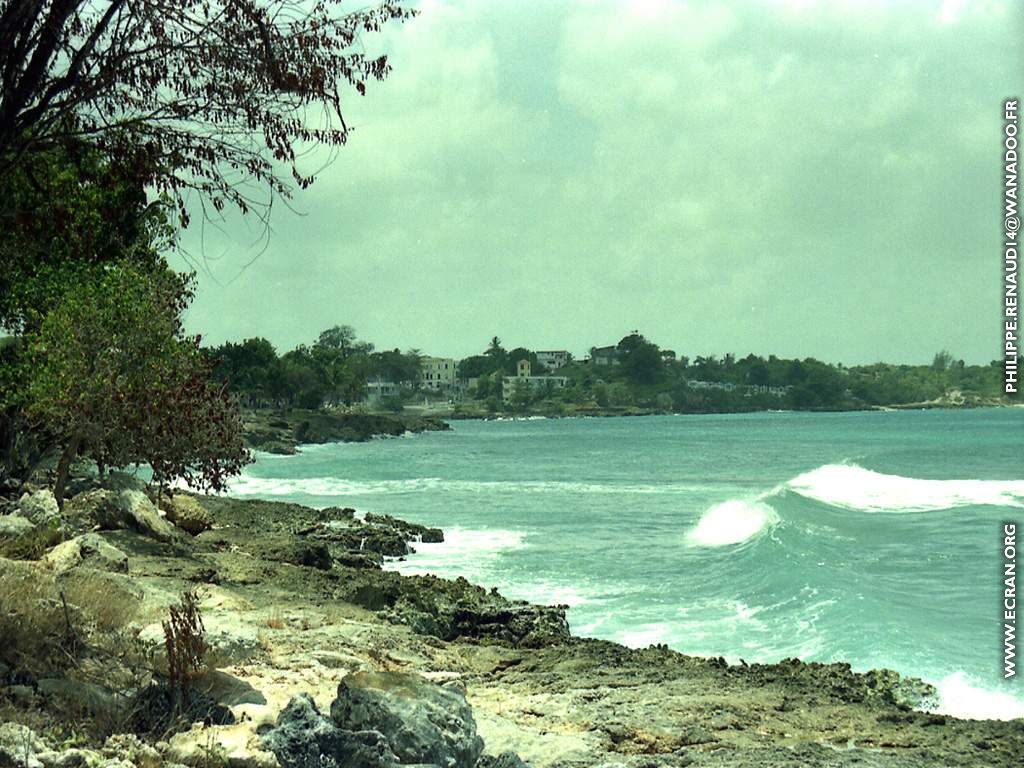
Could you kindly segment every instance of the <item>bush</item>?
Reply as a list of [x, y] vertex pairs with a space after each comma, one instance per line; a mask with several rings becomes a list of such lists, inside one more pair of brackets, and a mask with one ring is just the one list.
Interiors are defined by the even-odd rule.
[[181, 316], [192, 296], [191, 280], [165, 267], [146, 268], [118, 263], [103, 270], [100, 276], [71, 287], [29, 340], [26, 410], [32, 419], [57, 435], [61, 450], [54, 490], [60, 503], [71, 463], [79, 454], [95, 460], [101, 469], [145, 462], [153, 468], [154, 480], [162, 484], [181, 478], [194, 487], [222, 491], [227, 477], [238, 473], [250, 457], [243, 444], [241, 418], [223, 386], [210, 381], [211, 364], [199, 350], [198, 339], [184, 335]]

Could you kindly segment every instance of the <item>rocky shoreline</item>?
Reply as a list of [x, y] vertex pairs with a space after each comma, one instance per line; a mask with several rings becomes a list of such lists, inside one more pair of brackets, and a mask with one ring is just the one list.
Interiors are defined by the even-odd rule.
[[339, 412], [320, 410], [289, 409], [285, 410], [250, 410], [243, 412], [243, 436], [248, 447], [270, 453], [288, 455], [296, 453], [302, 444], [319, 444], [333, 442], [363, 442], [381, 436], [397, 437], [407, 433], [449, 430], [449, 426], [445, 421], [431, 416], [354, 412]]
[[[534, 606], [458, 580], [403, 575], [380, 568], [384, 558], [407, 555], [419, 541], [443, 541], [443, 531], [345, 508], [316, 510], [292, 504], [179, 494], [156, 505], [129, 479], [80, 482], [61, 512], [45, 489], [5, 504], [0, 516], [0, 766], [212, 766], [438, 765], [447, 768], [536, 768], [693, 766], [1017, 766], [1024, 751], [1024, 722], [964, 721], [914, 710], [934, 693], [927, 685], [884, 671], [856, 674], [846, 665], [786, 661], [769, 665], [730, 665], [721, 659], [694, 658], [657, 646], [639, 650], [570, 635], [563, 607]], [[205, 630], [201, 663], [167, 717], [167, 616], [192, 591]], [[41, 626], [60, 643], [60, 654], [48, 657]]]

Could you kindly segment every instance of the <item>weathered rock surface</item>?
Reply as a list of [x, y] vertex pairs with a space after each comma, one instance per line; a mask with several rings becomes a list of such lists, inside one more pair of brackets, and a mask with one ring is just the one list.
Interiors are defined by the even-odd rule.
[[483, 750], [483, 741], [478, 734], [472, 711], [463, 694], [453, 688], [436, 685], [417, 675], [405, 673], [384, 672], [380, 673], [356, 673], [343, 680], [331, 708], [331, 718], [338, 727], [350, 732], [377, 731], [382, 734], [391, 750], [402, 764], [429, 764], [452, 768], [473, 768]]
[[100, 570], [123, 573], [128, 573], [128, 556], [121, 550], [105, 541], [100, 535], [91, 533], [75, 537], [58, 545], [45, 554], [42, 559], [43, 564], [59, 575], [81, 565]]
[[89, 517], [102, 528], [110, 530], [131, 529], [150, 537], [165, 542], [173, 540], [175, 533], [173, 526], [161, 516], [155, 506], [143, 492], [136, 490], [111, 491], [107, 489], [83, 492], [71, 499], [68, 504], [70, 514]]
[[304, 693], [292, 699], [281, 713], [274, 727], [263, 734], [263, 745], [276, 756], [282, 768], [303, 768], [331, 764], [353, 768], [380, 768], [384, 766], [397, 766], [399, 761], [382, 734], [375, 730], [352, 732], [339, 727], [330, 719], [321, 714], [312, 698]]
[[198, 500], [191, 496], [179, 493], [172, 496], [162, 496], [161, 501], [161, 508], [164, 512], [167, 520], [193, 537], [213, 527], [213, 518], [205, 509]]
[[[203, 660], [204, 664], [212, 670], [232, 666], [244, 662], [257, 653], [260, 647], [258, 629], [233, 612], [208, 612], [203, 618], [205, 633], [204, 637], [207, 648]], [[163, 626], [159, 623], [153, 623], [143, 628], [138, 635], [139, 640], [152, 650], [154, 663], [162, 669], [166, 669], [167, 662]]]
[[56, 528], [61, 525], [61, 519], [56, 498], [50, 490], [42, 489], [31, 493], [26, 493], [19, 499], [17, 507], [18, 514], [27, 519], [37, 526], [43, 526]]
[[438, 419], [427, 417], [385, 414], [341, 413], [292, 409], [286, 413], [266, 411], [251, 411], [244, 414], [244, 436], [250, 447], [277, 454], [294, 454], [299, 444], [314, 444], [332, 442], [361, 442], [380, 436], [399, 436], [407, 432], [440, 431], [451, 429], [448, 424]]

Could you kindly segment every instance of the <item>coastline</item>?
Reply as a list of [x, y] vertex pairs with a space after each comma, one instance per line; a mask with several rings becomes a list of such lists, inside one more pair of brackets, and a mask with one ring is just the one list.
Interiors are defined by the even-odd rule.
[[[569, 635], [564, 609], [511, 601], [462, 580], [402, 575], [380, 567], [385, 557], [402, 557], [419, 540], [436, 542], [444, 533], [387, 517], [335, 508], [319, 510], [286, 503], [178, 494], [179, 502], [203, 521], [194, 536], [177, 527], [161, 538], [127, 526], [89, 532], [125, 555], [125, 569], [104, 567], [107, 561], [86, 557], [59, 574], [50, 563], [0, 560], [1, 574], [28, 570], [68, 579], [99, 572], [111, 595], [129, 595], [139, 606], [130, 626], [159, 648], [159, 620], [183, 588], [199, 587], [204, 621], [219, 651], [202, 678], [205, 691], [235, 715], [233, 724], [194, 725], [154, 745], [162, 761], [200, 766], [208, 744], [216, 743], [227, 765], [274, 765], [265, 737], [293, 698], [305, 692], [325, 712], [347, 680], [370, 686], [377, 675], [403, 675], [446, 687], [464, 696], [487, 755], [511, 751], [537, 768], [620, 763], [635, 768], [657, 765], [1012, 766], [1024, 750], [1024, 721], [967, 721], [915, 710], [935, 694], [928, 686], [883, 670], [855, 674], [847, 664], [804, 663], [791, 658], [775, 664], [728, 665], [723, 659], [693, 658], [658, 645], [640, 649]], [[69, 501], [64, 514], [69, 535], [89, 525], [100, 490], [93, 488]], [[59, 712], [60, 687], [37, 685], [19, 692], [39, 712]], [[55, 734], [63, 725], [49, 714]]]

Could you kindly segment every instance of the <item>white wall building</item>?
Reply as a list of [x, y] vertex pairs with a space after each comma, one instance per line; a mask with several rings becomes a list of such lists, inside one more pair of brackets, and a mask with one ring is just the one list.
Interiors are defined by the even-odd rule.
[[424, 388], [439, 391], [447, 391], [455, 385], [457, 363], [453, 359], [433, 357], [421, 357], [421, 373], [420, 378], [421, 384]]
[[549, 350], [547, 351], [537, 351], [536, 355], [538, 363], [553, 371], [565, 366], [569, 362], [570, 352], [563, 350]]
[[561, 376], [532, 376], [529, 360], [520, 360], [517, 364], [517, 375], [503, 377], [502, 396], [505, 403], [509, 403], [516, 386], [522, 386], [522, 381], [534, 392], [540, 391], [547, 388], [558, 389], [564, 388], [568, 382], [568, 378]]

